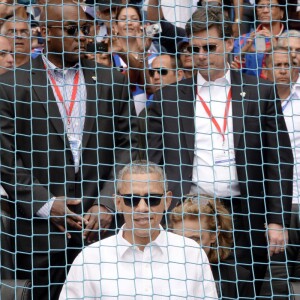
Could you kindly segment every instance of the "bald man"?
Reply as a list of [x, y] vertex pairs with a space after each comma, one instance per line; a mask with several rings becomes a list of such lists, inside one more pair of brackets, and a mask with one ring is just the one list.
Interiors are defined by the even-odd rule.
[[13, 68], [14, 59], [12, 53], [12, 48], [7, 38], [2, 36], [0, 36], [0, 75], [3, 74], [8, 71], [8, 70]]
[[85, 244], [89, 244], [109, 233], [114, 234], [113, 213], [115, 208], [112, 197], [114, 193], [114, 175], [118, 173], [118, 169], [135, 157], [136, 141], [131, 133], [137, 131], [134, 108], [129, 100], [127, 79], [123, 75], [84, 59], [87, 41], [85, 36], [89, 34], [89, 24], [83, 10], [71, 0], [67, 0], [62, 3], [57, 1], [46, 7], [41, 19], [41, 32], [46, 42], [46, 54], [38, 57], [14, 72], [10, 72], [4, 75], [0, 89], [1, 173], [2, 185], [7, 191], [15, 216], [17, 264], [19, 278], [33, 278], [33, 299], [57, 299], [66, 276], [69, 266]]

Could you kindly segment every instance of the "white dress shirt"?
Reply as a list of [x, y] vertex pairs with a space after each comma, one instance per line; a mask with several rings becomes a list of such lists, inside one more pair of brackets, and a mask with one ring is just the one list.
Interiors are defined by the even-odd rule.
[[59, 299], [125, 299], [203, 299], [218, 299], [215, 284], [207, 256], [195, 241], [166, 231], [161, 228], [159, 236], [145, 247], [143, 252], [123, 238], [123, 227], [118, 234], [88, 246], [77, 256], [70, 269]]
[[233, 137], [232, 106], [231, 103], [228, 113], [226, 132], [224, 134], [224, 139], [215, 126], [205, 110], [199, 98], [200, 95], [223, 131], [224, 113], [231, 85], [230, 71], [227, 71], [224, 77], [218, 79], [213, 82], [207, 82], [198, 71], [197, 78], [197, 98], [195, 102], [195, 140], [193, 172], [192, 180], [193, 182], [191, 193], [195, 193], [206, 194], [211, 196], [224, 197], [236, 196], [240, 195], [239, 185], [237, 179], [237, 174], [235, 162], [234, 142]]
[[292, 199], [293, 204], [300, 204], [299, 198], [300, 192], [300, 74], [298, 79], [293, 87], [291, 95], [284, 101], [282, 103], [283, 112], [289, 135], [293, 152], [294, 160], [293, 185], [293, 201]]

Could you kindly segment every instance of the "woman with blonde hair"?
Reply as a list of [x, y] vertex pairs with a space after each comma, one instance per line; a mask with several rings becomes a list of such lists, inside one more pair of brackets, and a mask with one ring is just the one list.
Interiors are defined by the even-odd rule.
[[232, 218], [229, 212], [224, 206], [219, 199], [215, 199], [205, 196], [198, 196], [188, 195], [186, 199], [175, 207], [170, 215], [170, 220], [169, 227], [175, 233], [194, 239], [205, 251], [211, 264], [212, 271], [217, 284], [217, 288], [220, 299], [253, 299], [253, 288], [254, 284], [250, 273], [247, 269], [235, 264], [232, 254], [233, 245], [232, 230]]

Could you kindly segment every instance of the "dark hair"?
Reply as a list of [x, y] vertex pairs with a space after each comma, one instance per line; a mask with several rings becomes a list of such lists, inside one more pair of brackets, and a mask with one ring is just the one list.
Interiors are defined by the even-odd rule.
[[142, 16], [140, 10], [137, 6], [133, 5], [128, 5], [124, 6], [121, 6], [117, 8], [116, 19], [116, 21], [118, 21], [119, 16], [122, 10], [127, 8], [131, 8], [134, 9], [139, 17], [139, 20], [142, 21]]
[[201, 7], [196, 10], [193, 14], [191, 18], [186, 24], [186, 33], [188, 37], [190, 37], [202, 31], [205, 31], [214, 26], [217, 28], [220, 38], [228, 39], [233, 36], [232, 26], [230, 21], [228, 17], [223, 14], [222, 8], [208, 7]]

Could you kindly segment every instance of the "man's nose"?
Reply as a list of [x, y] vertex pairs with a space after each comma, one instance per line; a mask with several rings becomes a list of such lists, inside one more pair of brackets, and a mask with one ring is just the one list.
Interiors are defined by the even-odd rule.
[[140, 201], [137, 206], [135, 210], [137, 212], [148, 212], [149, 210], [148, 204], [146, 199], [145, 198], [141, 198]]

